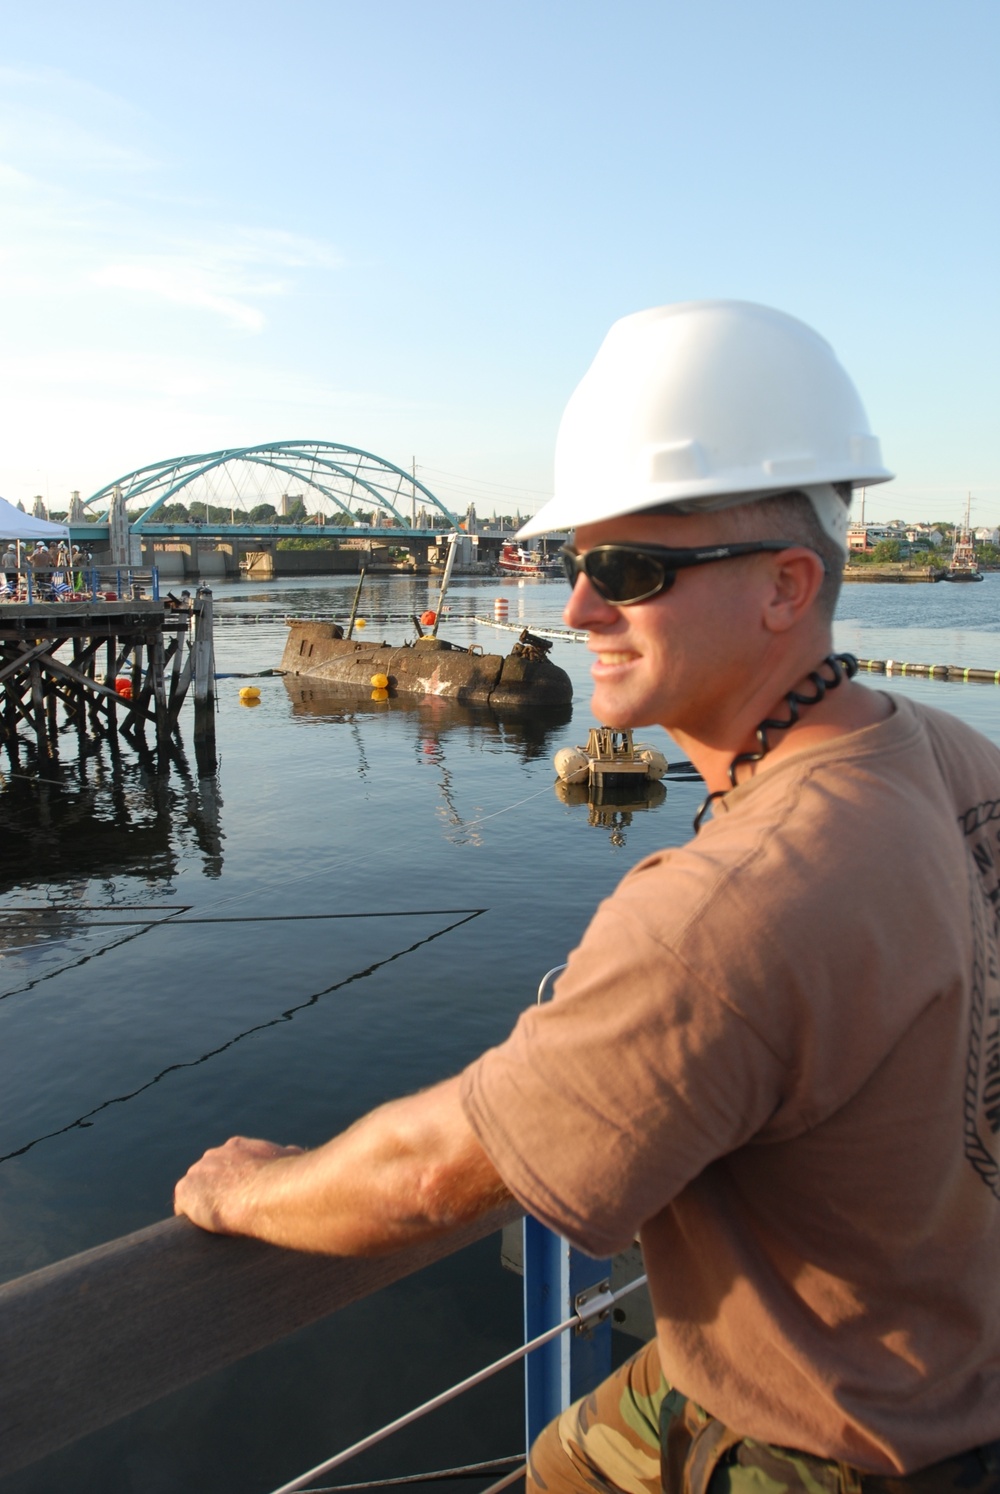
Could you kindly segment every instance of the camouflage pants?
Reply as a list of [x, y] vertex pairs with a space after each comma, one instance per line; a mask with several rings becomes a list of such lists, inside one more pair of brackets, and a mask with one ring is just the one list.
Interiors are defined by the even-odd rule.
[[661, 1494], [660, 1412], [669, 1388], [665, 1381], [654, 1341], [625, 1363], [589, 1395], [573, 1404], [540, 1435], [530, 1453], [527, 1487], [531, 1494]]
[[739, 1437], [673, 1390], [663, 1377], [654, 1341], [625, 1363], [589, 1395], [572, 1405], [540, 1435], [530, 1453], [527, 1494], [953, 1494], [1000, 1494], [1000, 1442], [953, 1457], [904, 1478], [864, 1474], [844, 1464]]

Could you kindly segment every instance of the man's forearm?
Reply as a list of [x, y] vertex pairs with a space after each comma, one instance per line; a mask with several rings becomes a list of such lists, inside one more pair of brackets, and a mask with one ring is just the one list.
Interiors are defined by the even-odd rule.
[[490, 1210], [509, 1194], [467, 1122], [458, 1097], [458, 1078], [422, 1093], [384, 1105], [323, 1146], [307, 1153], [239, 1139], [206, 1154], [177, 1185], [174, 1208], [205, 1228], [224, 1233], [248, 1235], [291, 1248], [342, 1255], [377, 1255], [441, 1234]]

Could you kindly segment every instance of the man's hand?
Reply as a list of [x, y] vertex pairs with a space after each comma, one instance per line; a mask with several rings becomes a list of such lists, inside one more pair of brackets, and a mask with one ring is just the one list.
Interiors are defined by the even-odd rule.
[[502, 1204], [510, 1195], [465, 1117], [460, 1098], [459, 1077], [376, 1109], [326, 1144], [309, 1151], [238, 1137], [206, 1153], [176, 1186], [175, 1210], [209, 1231], [252, 1236], [287, 1248], [350, 1256], [380, 1255], [446, 1233]]
[[234, 1137], [220, 1147], [208, 1150], [188, 1171], [176, 1186], [174, 1196], [174, 1213], [186, 1216], [202, 1228], [217, 1233], [240, 1233], [238, 1220], [248, 1209], [259, 1174], [277, 1159], [302, 1154], [303, 1149], [297, 1146], [282, 1146], [262, 1140]]

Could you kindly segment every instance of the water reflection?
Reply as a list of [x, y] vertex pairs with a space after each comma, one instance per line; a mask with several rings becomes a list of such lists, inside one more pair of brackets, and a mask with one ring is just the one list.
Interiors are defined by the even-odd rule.
[[453, 699], [435, 696], [399, 695], [372, 701], [370, 691], [356, 692], [306, 681], [300, 676], [284, 676], [283, 681], [295, 717], [350, 724], [371, 716], [390, 714], [398, 717], [413, 734], [423, 752], [428, 742], [440, 745], [442, 737], [459, 730], [514, 751], [526, 763], [547, 755], [554, 737], [572, 718], [572, 705], [497, 710], [487, 704], [462, 704]]
[[646, 780], [620, 788], [607, 786], [592, 786], [588, 783], [572, 784], [557, 780], [554, 786], [555, 795], [566, 805], [587, 805], [589, 810], [588, 820], [591, 826], [608, 830], [612, 846], [623, 847], [626, 843], [626, 830], [631, 826], [634, 814], [653, 808], [665, 802], [667, 795], [666, 785], [660, 780]]
[[[222, 799], [217, 777], [195, 777], [180, 746], [176, 744], [167, 763], [158, 768], [150, 756], [123, 755], [116, 740], [103, 740], [71, 766], [55, 760], [23, 764], [16, 772], [0, 773], [0, 893], [20, 893], [26, 900], [24, 907], [6, 906], [0, 919], [0, 952], [24, 954], [29, 947], [50, 944], [92, 927], [96, 913], [123, 915], [130, 909], [149, 913], [153, 922], [178, 907], [167, 903], [178, 870], [178, 838], [188, 834], [200, 853], [204, 875], [217, 880], [223, 869]], [[119, 891], [127, 878], [127, 894]]]

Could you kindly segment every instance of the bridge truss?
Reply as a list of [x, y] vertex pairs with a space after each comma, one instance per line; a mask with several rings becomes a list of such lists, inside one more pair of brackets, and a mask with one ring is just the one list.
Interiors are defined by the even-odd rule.
[[96, 516], [109, 511], [116, 489], [120, 489], [134, 532], [169, 517], [162, 512], [168, 504], [203, 504], [206, 510], [228, 510], [234, 526], [261, 519], [261, 510], [270, 504], [278, 515], [293, 513], [339, 524], [352, 524], [359, 512], [387, 514], [409, 528], [419, 508], [429, 508], [442, 517], [436, 524], [458, 529], [459, 521], [417, 477], [385, 459], [351, 446], [325, 441], [286, 441], [172, 458], [130, 472], [92, 494], [82, 505]]

